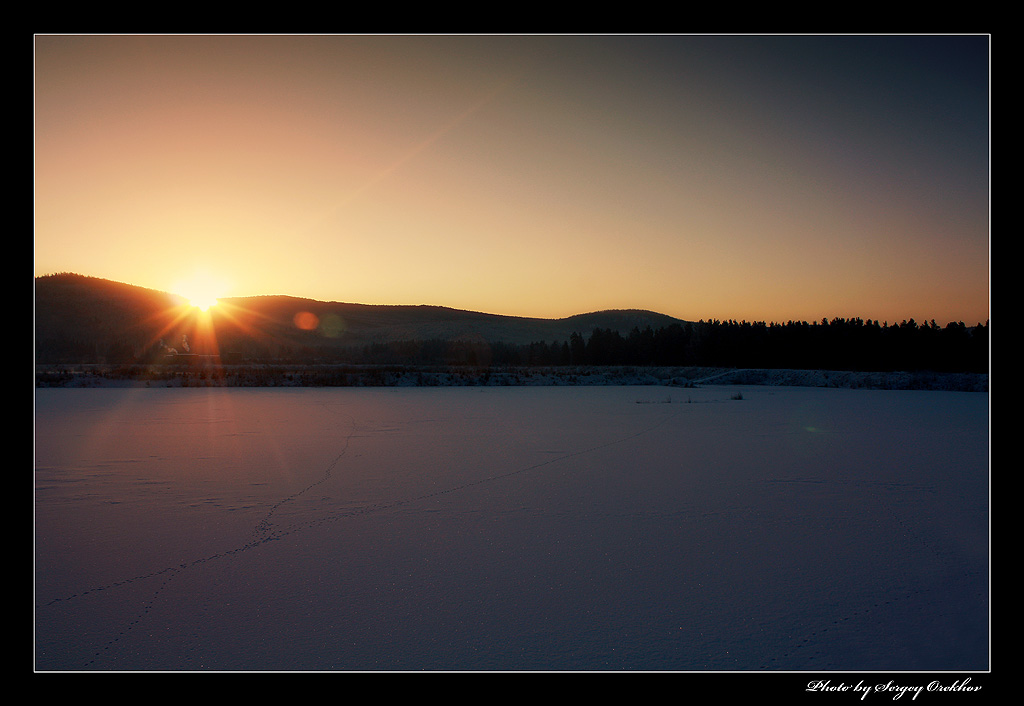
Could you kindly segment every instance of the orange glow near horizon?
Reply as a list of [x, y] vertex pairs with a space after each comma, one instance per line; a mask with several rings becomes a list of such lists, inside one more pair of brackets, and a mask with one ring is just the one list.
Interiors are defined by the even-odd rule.
[[165, 355], [176, 355], [187, 354], [218, 358], [220, 353], [212, 310], [198, 307], [189, 302], [182, 302], [183, 297], [173, 295], [167, 307], [154, 315], [158, 322], [159, 326], [153, 340], [149, 341], [148, 346], [160, 349]]
[[224, 315], [224, 297], [276, 295], [361, 304], [434, 305], [514, 316], [556, 318], [606, 309], [648, 309], [686, 320], [808, 321], [837, 317], [983, 322], [989, 319], [988, 37], [422, 36], [38, 35], [35, 40], [35, 275], [71, 272], [178, 294], [202, 311]]
[[212, 297], [204, 295], [187, 296], [190, 305], [204, 313], [209, 312], [210, 308], [217, 305], [219, 301], [216, 297]]
[[217, 305], [219, 301], [216, 297], [209, 295], [194, 295], [188, 297], [190, 304], [204, 313], [208, 312], [210, 308]]
[[185, 298], [191, 305], [203, 312], [208, 312], [210, 308], [216, 306], [226, 290], [226, 286], [218, 279], [207, 273], [200, 273], [194, 275], [189, 279], [179, 283], [174, 288], [174, 293]]
[[194, 349], [197, 354], [211, 356], [219, 358], [220, 351], [212, 315], [209, 308], [204, 309], [200, 307], [197, 314], [195, 333], [196, 339], [194, 343]]

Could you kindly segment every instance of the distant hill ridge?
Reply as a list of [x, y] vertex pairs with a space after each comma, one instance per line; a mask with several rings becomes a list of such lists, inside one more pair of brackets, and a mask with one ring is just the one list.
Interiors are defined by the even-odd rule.
[[[251, 346], [270, 353], [297, 349], [322, 350], [410, 341], [470, 341], [522, 345], [537, 342], [565, 342], [575, 332], [587, 338], [595, 329], [610, 329], [626, 335], [634, 328], [661, 328], [682, 321], [656, 312], [628, 309], [590, 312], [559, 319], [532, 318], [483, 313], [430, 305], [377, 305], [319, 301], [284, 295], [225, 298], [211, 311], [219, 349], [243, 350]], [[196, 317], [180, 298], [170, 293], [73, 273], [63, 273], [35, 278], [36, 362], [101, 362], [150, 356], [183, 339], [200, 342], [201, 332], [196, 329]]]

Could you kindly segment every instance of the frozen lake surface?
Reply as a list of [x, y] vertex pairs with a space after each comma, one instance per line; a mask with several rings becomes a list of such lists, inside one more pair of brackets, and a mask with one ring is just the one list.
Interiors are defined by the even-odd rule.
[[35, 529], [35, 649], [37, 670], [913, 670], [969, 671], [989, 668], [989, 558], [988, 397], [987, 393], [710, 386], [694, 389], [657, 387], [48, 389], [36, 390]]

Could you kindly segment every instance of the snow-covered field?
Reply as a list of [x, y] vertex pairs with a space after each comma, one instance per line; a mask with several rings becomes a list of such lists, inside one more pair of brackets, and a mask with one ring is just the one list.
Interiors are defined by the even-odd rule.
[[722, 385], [688, 389], [651, 386], [592, 387], [40, 389], [36, 391], [35, 528], [35, 648], [37, 670], [930, 670], [969, 671], [989, 668], [989, 556], [988, 397], [987, 393]]

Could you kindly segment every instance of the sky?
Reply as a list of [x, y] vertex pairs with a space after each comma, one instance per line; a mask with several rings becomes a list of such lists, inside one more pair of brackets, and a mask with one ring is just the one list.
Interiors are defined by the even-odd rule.
[[989, 320], [990, 40], [989, 36], [385, 35], [39, 35], [35, 36], [35, 275], [71, 272], [187, 295], [190, 282], [212, 282], [218, 296], [283, 295], [362, 304], [428, 304], [508, 315], [551, 318], [607, 309], [649, 309], [687, 320], [785, 321], [848, 318], [978, 323]]

